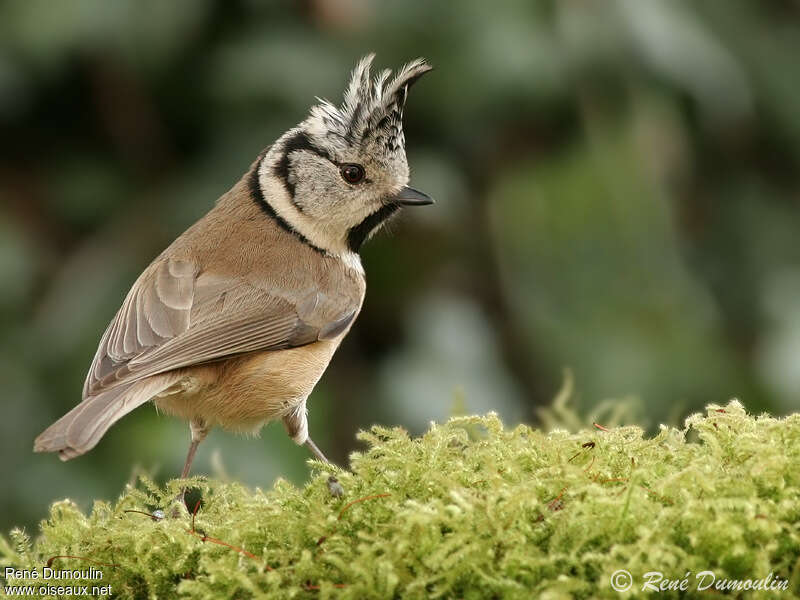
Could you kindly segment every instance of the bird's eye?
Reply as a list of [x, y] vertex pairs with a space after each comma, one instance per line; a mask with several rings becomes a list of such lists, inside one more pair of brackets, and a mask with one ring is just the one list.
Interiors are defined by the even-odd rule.
[[340, 173], [345, 181], [351, 184], [356, 184], [362, 181], [365, 175], [364, 168], [358, 164], [346, 164], [341, 166]]

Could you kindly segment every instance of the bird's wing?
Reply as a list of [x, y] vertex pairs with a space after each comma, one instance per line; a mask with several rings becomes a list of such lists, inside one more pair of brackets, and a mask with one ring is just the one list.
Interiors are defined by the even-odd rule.
[[194, 262], [165, 258], [152, 264], [138, 279], [103, 336], [84, 385], [84, 397], [151, 375], [187, 366], [200, 364], [256, 350], [273, 350], [304, 345], [320, 340], [335, 338], [348, 327], [357, 313], [360, 301], [334, 290], [328, 293], [313, 289], [300, 290], [290, 293], [276, 284], [259, 286], [244, 279], [203, 272]]

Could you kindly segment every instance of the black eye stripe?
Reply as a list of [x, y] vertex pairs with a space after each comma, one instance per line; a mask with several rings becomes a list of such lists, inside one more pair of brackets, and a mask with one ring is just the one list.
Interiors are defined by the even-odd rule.
[[290, 158], [291, 154], [297, 151], [308, 151], [335, 164], [337, 164], [331, 155], [325, 150], [320, 148], [313, 143], [308, 135], [304, 131], [299, 131], [285, 141], [281, 158], [276, 163], [273, 170], [275, 175], [281, 179], [290, 195], [293, 198], [295, 194], [295, 185], [289, 181], [290, 165]]

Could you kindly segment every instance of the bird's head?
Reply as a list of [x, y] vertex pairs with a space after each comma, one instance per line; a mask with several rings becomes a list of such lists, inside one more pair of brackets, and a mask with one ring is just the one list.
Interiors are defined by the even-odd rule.
[[387, 69], [371, 77], [370, 68], [374, 55], [368, 55], [360, 61], [353, 72], [340, 107], [324, 100], [312, 107], [308, 118], [279, 138], [258, 166], [259, 183], [264, 196], [278, 216], [314, 245], [330, 253], [356, 252], [363, 242], [403, 206], [429, 204], [433, 202], [428, 196], [408, 186], [409, 174], [402, 123], [403, 111], [409, 88], [431, 68], [422, 58], [410, 62], [394, 74]]

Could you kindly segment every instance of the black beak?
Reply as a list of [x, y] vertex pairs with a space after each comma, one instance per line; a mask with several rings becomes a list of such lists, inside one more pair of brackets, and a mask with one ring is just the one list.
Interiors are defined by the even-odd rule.
[[413, 188], [405, 186], [392, 199], [394, 203], [404, 206], [416, 206], [429, 205], [434, 203], [433, 199], [427, 195]]

